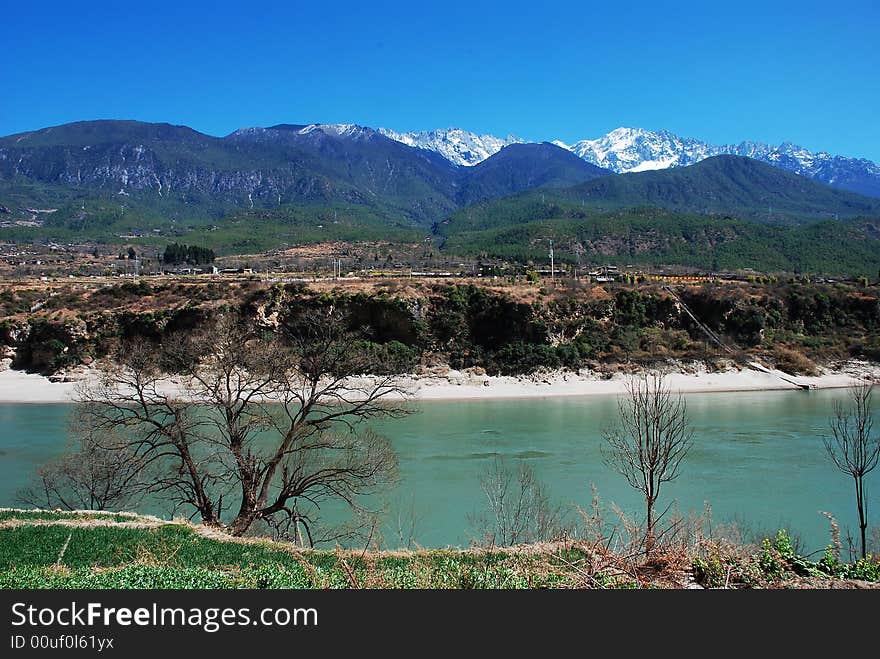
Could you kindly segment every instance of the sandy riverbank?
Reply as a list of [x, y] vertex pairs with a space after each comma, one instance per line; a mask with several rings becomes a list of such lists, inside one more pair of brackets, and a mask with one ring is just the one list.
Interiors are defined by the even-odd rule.
[[[413, 378], [411, 382], [417, 398], [427, 400], [490, 398], [524, 398], [601, 395], [614, 395], [623, 393], [630, 376], [621, 372], [609, 378], [590, 373], [556, 373], [535, 377], [493, 377], [453, 373], [443, 378]], [[817, 389], [847, 387], [856, 382], [860, 372], [853, 370], [829, 370], [817, 376], [805, 377], [792, 377], [775, 371], [765, 372], [749, 369], [733, 369], [721, 372], [670, 372], [665, 379], [672, 390], [684, 393], [697, 393], [784, 390], [797, 390], [802, 385]], [[880, 367], [871, 369], [875, 381], [880, 377]]]
[[[543, 373], [526, 376], [488, 376], [478, 372], [449, 370], [441, 375], [409, 375], [402, 378], [403, 385], [419, 400], [436, 400], [558, 397], [565, 396], [614, 395], [624, 392], [629, 375], [622, 373], [603, 375], [588, 371]], [[730, 367], [722, 371], [708, 371], [702, 364], [677, 365], [667, 370], [667, 381], [672, 390], [684, 393], [793, 390], [802, 385], [818, 389], [847, 387], [861, 377], [870, 377], [880, 383], [880, 364], [857, 361], [851, 361], [834, 368], [824, 368], [817, 376], [790, 376], [777, 371]], [[0, 371], [0, 403], [69, 403], [74, 397], [78, 380], [87, 379], [95, 372], [73, 373], [68, 376], [71, 381], [54, 382], [44, 376], [8, 369]]]
[[0, 371], [0, 403], [47, 403], [70, 402], [75, 390], [76, 383], [70, 382], [52, 382], [47, 377], [36, 374], [31, 374], [9, 369]]

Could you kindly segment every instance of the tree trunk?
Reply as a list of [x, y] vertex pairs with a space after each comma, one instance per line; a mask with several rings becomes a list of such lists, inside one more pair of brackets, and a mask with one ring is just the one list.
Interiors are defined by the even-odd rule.
[[228, 532], [234, 536], [240, 536], [244, 535], [253, 523], [256, 518], [256, 515], [253, 509], [246, 510], [243, 503], [242, 508], [236, 517], [228, 527]]
[[864, 493], [862, 477], [856, 476], [856, 494], [858, 510], [861, 541], [861, 558], [866, 559], [866, 534], [867, 522], [865, 518]]
[[647, 506], [646, 538], [645, 541], [646, 553], [651, 553], [654, 547], [654, 519], [653, 515], [654, 511], [654, 501], [649, 498], [646, 500]]

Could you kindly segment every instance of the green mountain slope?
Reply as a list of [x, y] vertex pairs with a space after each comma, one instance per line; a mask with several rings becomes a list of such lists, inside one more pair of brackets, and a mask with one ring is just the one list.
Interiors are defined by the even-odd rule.
[[459, 192], [458, 201], [464, 204], [501, 197], [510, 192], [542, 187], [564, 188], [608, 175], [608, 171], [586, 162], [571, 152], [549, 143], [534, 144], [513, 144], [506, 147], [490, 158], [470, 168]]
[[545, 263], [548, 241], [553, 239], [558, 259], [574, 262], [688, 266], [710, 270], [748, 268], [763, 271], [816, 272], [875, 276], [880, 262], [880, 202], [818, 183], [749, 159], [735, 156], [720, 156], [680, 169], [602, 177], [567, 189], [528, 191], [501, 199], [485, 201], [457, 211], [434, 228], [446, 251]]
[[585, 205], [603, 209], [648, 206], [697, 214], [727, 214], [753, 221], [773, 223], [788, 222], [808, 222], [865, 215], [880, 215], [880, 200], [837, 189], [749, 158], [723, 155], [709, 158], [688, 167], [619, 175], [599, 179], [571, 188], [568, 192], [569, 199], [581, 201]]
[[130, 198], [146, 203], [167, 219], [174, 219], [177, 204], [186, 204], [186, 219], [215, 218], [239, 208], [271, 208], [293, 203], [334, 202], [369, 204], [379, 201], [412, 223], [425, 223], [454, 209], [455, 168], [439, 156], [401, 145], [365, 128], [353, 134], [338, 134], [329, 127], [303, 132], [281, 128], [238, 131], [223, 139], [205, 135], [184, 127], [124, 121], [104, 121], [70, 124], [0, 139], [0, 199], [10, 197], [9, 186], [42, 186], [59, 195]]
[[[281, 222], [289, 205], [338, 204], [363, 206], [387, 218], [389, 225], [427, 226], [475, 198], [495, 198], [540, 185], [571, 185], [596, 176], [601, 171], [553, 145], [522, 145], [494, 156], [475, 168], [458, 167], [436, 153], [404, 145], [368, 128], [351, 125], [288, 125], [243, 129], [221, 138], [205, 135], [186, 127], [130, 121], [94, 121], [69, 124], [0, 138], [0, 204], [10, 211], [6, 220], [44, 220], [29, 209], [58, 209], [54, 225], [82, 231], [82, 223], [63, 207], [71, 202], [108, 208], [96, 223], [106, 228], [151, 230], [169, 224], [215, 223], [223, 217], [244, 210], [278, 210]], [[111, 222], [113, 214], [129, 216], [127, 221]]]
[[[557, 202], [552, 205], [556, 211], [551, 217], [452, 233], [446, 236], [443, 247], [447, 252], [544, 264], [548, 263], [548, 240], [553, 240], [557, 262], [578, 263], [584, 266], [607, 264], [655, 266], [677, 265], [713, 271], [749, 268], [762, 272], [802, 272], [875, 277], [880, 265], [880, 234], [874, 221], [829, 221], [806, 225], [764, 225], [728, 217], [704, 217], [648, 208], [599, 212]], [[530, 206], [522, 206], [523, 215], [529, 214]], [[508, 200], [507, 207], [516, 206]]]

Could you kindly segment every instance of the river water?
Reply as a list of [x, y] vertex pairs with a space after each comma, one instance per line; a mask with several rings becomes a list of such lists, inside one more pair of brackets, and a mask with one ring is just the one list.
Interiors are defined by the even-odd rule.
[[[469, 544], [474, 532], [468, 517], [484, 508], [485, 499], [478, 480], [499, 454], [511, 462], [527, 460], [558, 504], [590, 506], [591, 485], [595, 485], [603, 505], [614, 503], [628, 513], [639, 514], [643, 508], [638, 494], [602, 462], [602, 429], [615, 419], [617, 399], [612, 395], [560, 398], [421, 402], [415, 413], [403, 419], [375, 423], [374, 428], [390, 438], [399, 455], [401, 481], [387, 496], [390, 508], [382, 534], [388, 546], [399, 547], [399, 529], [425, 547]], [[819, 511], [831, 512], [844, 527], [857, 527], [852, 479], [836, 470], [825, 455], [822, 441], [834, 401], [846, 398], [843, 390], [690, 394], [686, 398], [696, 441], [682, 465], [680, 477], [662, 488], [659, 508], [675, 500], [681, 512], [702, 512], [708, 503], [715, 523], [736, 522], [748, 537], [786, 528], [798, 537], [807, 551], [819, 550], [829, 543], [829, 524]], [[72, 406], [61, 404], [1, 404], [0, 417], [0, 506], [17, 506], [15, 492], [27, 484], [36, 467], [61, 452], [66, 439], [66, 420]], [[880, 468], [868, 477], [869, 521], [876, 524], [880, 501]]]

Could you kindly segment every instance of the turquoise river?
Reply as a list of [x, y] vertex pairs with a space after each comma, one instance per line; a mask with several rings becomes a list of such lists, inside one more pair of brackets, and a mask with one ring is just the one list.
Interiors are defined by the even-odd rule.
[[[615, 418], [617, 399], [613, 396], [555, 398], [421, 402], [409, 417], [375, 423], [375, 428], [390, 438], [399, 455], [401, 480], [388, 496], [389, 510], [382, 533], [386, 546], [398, 547], [401, 527], [422, 546], [468, 545], [474, 532], [468, 518], [484, 507], [485, 498], [478, 481], [496, 455], [529, 462], [558, 504], [589, 506], [594, 484], [604, 507], [614, 503], [628, 513], [639, 514], [642, 505], [636, 492], [602, 462], [602, 429]], [[677, 480], [662, 487], [660, 507], [674, 500], [682, 512], [702, 512], [708, 503], [715, 523], [736, 522], [748, 539], [785, 527], [798, 537], [807, 551], [821, 550], [829, 541], [829, 522], [819, 511], [831, 512], [845, 529], [857, 526], [852, 480], [835, 469], [825, 455], [822, 441], [835, 400], [845, 400], [845, 390], [692, 394], [687, 396], [688, 409], [696, 439]], [[16, 491], [26, 485], [37, 467], [63, 450], [70, 404], [0, 404], [0, 506], [16, 506]], [[877, 525], [880, 508], [880, 469], [868, 476], [869, 521]]]

